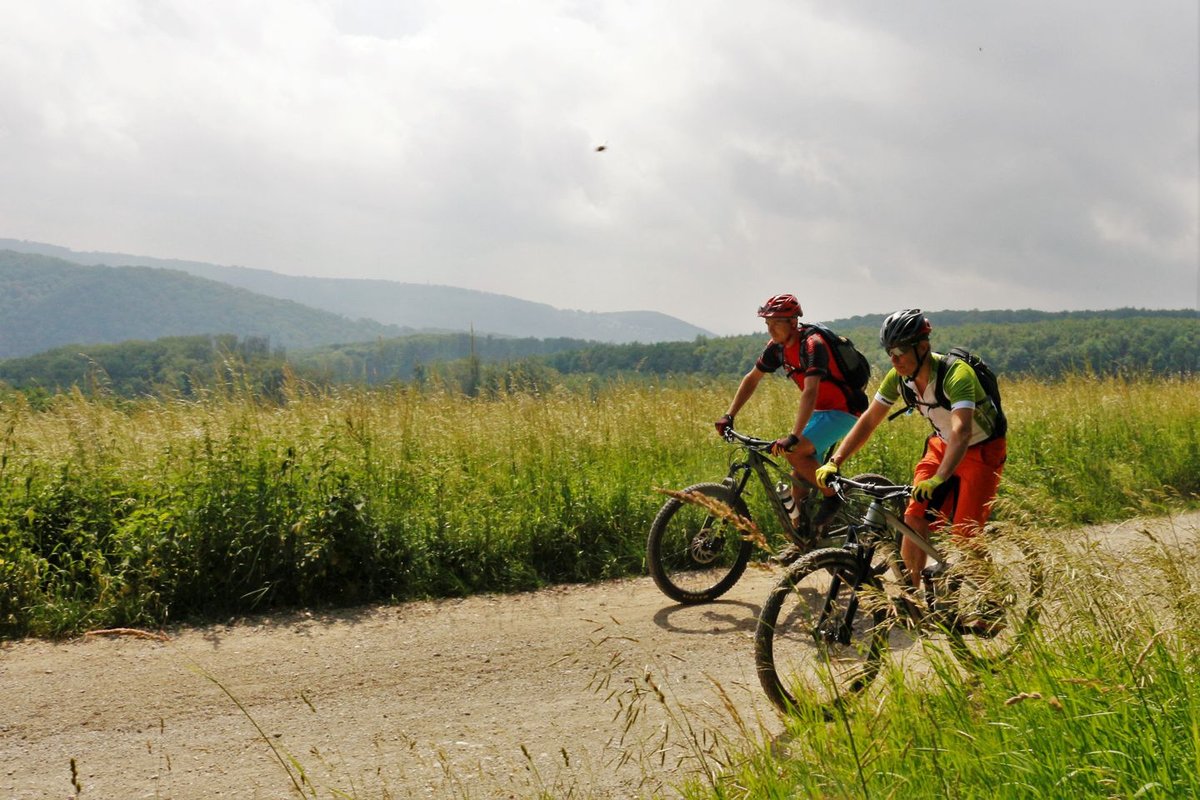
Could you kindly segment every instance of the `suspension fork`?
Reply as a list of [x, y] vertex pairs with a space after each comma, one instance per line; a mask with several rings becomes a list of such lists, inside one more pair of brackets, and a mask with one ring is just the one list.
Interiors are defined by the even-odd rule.
[[735, 496], [741, 496], [749, 479], [753, 466], [747, 462], [734, 462], [730, 467], [726, 477], [722, 482], [734, 492]]
[[[846, 610], [835, 631], [824, 631], [824, 626], [819, 624], [818, 629], [826, 636], [832, 633], [839, 644], [846, 645], [850, 643], [853, 624], [859, 606], [860, 588], [872, 572], [871, 562], [875, 551], [875, 545], [865, 546], [854, 545], [855, 555], [855, 568], [850, 584], [851, 595], [846, 605]], [[839, 573], [835, 573], [832, 577], [820, 618], [823, 623], [829, 619], [835, 603], [845, 581]], [[855, 539], [855, 531], [853, 526], [850, 533], [851, 541]]]

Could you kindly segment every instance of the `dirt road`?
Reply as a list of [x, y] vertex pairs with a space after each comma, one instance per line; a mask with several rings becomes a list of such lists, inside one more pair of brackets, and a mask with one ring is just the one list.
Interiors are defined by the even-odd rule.
[[[753, 570], [718, 604], [676, 607], [646, 579], [550, 589], [529, 594], [363, 608], [326, 615], [299, 613], [168, 631], [169, 642], [129, 637], [89, 637], [61, 643], [25, 641], [0, 645], [0, 798], [298, 798], [294, 780], [313, 796], [469, 798], [648, 796], [721, 763], [721, 736], [740, 741], [735, 713], [757, 731], [779, 729], [754, 675], [751, 640], [757, 609], [776, 573]], [[1175, 523], [1194, 537], [1200, 516], [1193, 514]], [[1123, 541], [1133, 525], [1092, 533]]]

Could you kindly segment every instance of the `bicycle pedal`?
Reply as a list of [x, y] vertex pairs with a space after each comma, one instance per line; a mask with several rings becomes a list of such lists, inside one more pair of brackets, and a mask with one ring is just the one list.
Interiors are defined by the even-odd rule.
[[903, 592], [893, 597], [893, 606], [898, 613], [902, 620], [908, 620], [915, 624], [915, 622], [923, 617], [925, 613], [916, 599]]

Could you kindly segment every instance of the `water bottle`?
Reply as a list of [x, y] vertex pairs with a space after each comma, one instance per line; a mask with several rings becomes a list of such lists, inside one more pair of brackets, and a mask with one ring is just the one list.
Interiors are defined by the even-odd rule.
[[777, 495], [783, 506], [785, 511], [790, 515], [795, 511], [795, 505], [791, 486], [788, 482], [780, 481], [776, 487]]

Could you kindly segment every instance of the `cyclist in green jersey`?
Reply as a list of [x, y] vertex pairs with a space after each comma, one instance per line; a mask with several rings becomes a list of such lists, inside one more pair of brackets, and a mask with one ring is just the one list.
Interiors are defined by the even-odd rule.
[[[938, 368], [944, 356], [933, 351], [928, 340], [932, 325], [919, 309], [905, 309], [888, 316], [881, 326], [880, 339], [892, 362], [871, 403], [825, 465], [815, 470], [818, 484], [824, 486], [846, 460], [868, 441], [900, 396], [902, 382], [915, 397], [917, 410], [930, 421], [933, 430], [926, 442], [925, 453], [914, 469], [912, 497], [905, 511], [905, 523], [927, 537], [931, 531], [950, 523], [955, 536], [970, 537], [981, 531], [991, 511], [1006, 458], [1006, 437], [998, 434], [999, 411], [984, 390], [973, 368], [964, 360], [955, 360], [943, 373], [941, 390], [950, 408], [939, 403], [937, 380], [943, 371]], [[914, 579], [918, 580], [927, 558], [916, 544], [905, 538], [901, 554]]]

